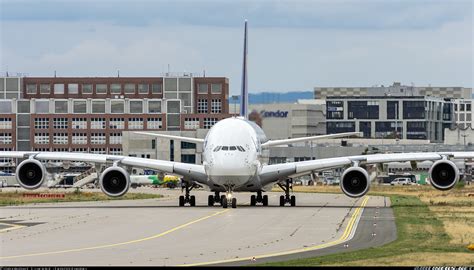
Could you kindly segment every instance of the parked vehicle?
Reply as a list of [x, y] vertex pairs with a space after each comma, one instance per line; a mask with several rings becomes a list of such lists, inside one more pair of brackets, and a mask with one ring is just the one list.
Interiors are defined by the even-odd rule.
[[395, 179], [389, 184], [394, 185], [410, 185], [411, 183], [411, 179], [409, 178], [397, 178]]

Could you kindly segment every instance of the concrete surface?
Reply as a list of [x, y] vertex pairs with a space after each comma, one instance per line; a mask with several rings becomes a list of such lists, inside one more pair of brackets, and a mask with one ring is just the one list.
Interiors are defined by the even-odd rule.
[[[178, 265], [227, 264], [236, 265], [248, 262], [255, 255], [260, 263], [266, 259], [277, 260], [297, 257], [308, 252], [316, 252], [351, 239], [355, 233], [360, 220], [368, 219], [363, 213], [372, 214], [366, 210], [390, 205], [384, 197], [371, 197], [366, 203], [364, 198], [352, 199], [342, 194], [329, 194], [295, 193], [297, 200], [297, 207], [278, 207], [279, 193], [268, 193], [270, 206], [248, 207], [251, 193], [236, 193], [239, 207], [235, 209], [223, 209], [219, 206], [207, 207], [207, 197], [210, 193], [198, 190], [193, 193], [197, 200], [197, 207], [177, 207], [180, 190], [140, 188], [131, 192], [147, 192], [165, 194], [164, 198], [147, 200], [62, 203], [29, 205], [0, 208], [0, 224], [13, 224], [19, 228], [0, 232], [0, 264], [9, 266], [20, 265], [44, 265], [57, 266], [76, 265], [80, 266], [111, 265]], [[367, 241], [366, 247], [378, 243]], [[366, 204], [364, 208], [355, 207], [362, 203]]]

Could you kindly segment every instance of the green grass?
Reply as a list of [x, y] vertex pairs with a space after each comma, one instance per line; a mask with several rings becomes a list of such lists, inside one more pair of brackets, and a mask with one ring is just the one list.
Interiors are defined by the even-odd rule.
[[[19, 205], [31, 203], [42, 203], [65, 202], [95, 201], [114, 200], [127, 200], [146, 199], [150, 199], [161, 198], [163, 195], [155, 194], [133, 193], [128, 193], [121, 197], [109, 197], [103, 193], [95, 192], [84, 192], [77, 190], [73, 192], [66, 192], [64, 198], [31, 198], [23, 197], [23, 194], [33, 193], [35, 192], [0, 192], [0, 206], [6, 206]], [[41, 193], [47, 193], [46, 191]]]
[[392, 207], [394, 211], [397, 229], [397, 240], [381, 247], [370, 248], [351, 252], [340, 253], [318, 257], [298, 259], [289, 261], [264, 264], [266, 266], [303, 266], [326, 265], [352, 265], [352, 262], [370, 259], [371, 260], [390, 257], [420, 252], [427, 253], [437, 253], [440, 255], [447, 252], [465, 253], [466, 255], [470, 255], [465, 246], [450, 244], [450, 236], [445, 232], [442, 221], [436, 217], [434, 213], [430, 211], [428, 205], [424, 203], [416, 196], [393, 195], [388, 195], [392, 202]]

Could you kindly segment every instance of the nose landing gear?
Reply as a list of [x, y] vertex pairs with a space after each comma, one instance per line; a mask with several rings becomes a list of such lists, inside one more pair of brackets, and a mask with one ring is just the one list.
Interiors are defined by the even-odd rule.
[[285, 206], [285, 204], [290, 204], [291, 206], [295, 206], [296, 204], [296, 198], [294, 195], [290, 196], [290, 190], [292, 190], [292, 180], [288, 179], [287, 178], [285, 185], [278, 183], [279, 187], [284, 190], [285, 194], [280, 196], [280, 206]]
[[230, 204], [232, 208], [236, 208], [237, 204], [237, 199], [232, 196], [232, 192], [230, 191], [231, 192], [227, 192], [226, 195], [222, 195], [221, 198], [221, 204], [223, 208], [227, 208], [229, 204]]

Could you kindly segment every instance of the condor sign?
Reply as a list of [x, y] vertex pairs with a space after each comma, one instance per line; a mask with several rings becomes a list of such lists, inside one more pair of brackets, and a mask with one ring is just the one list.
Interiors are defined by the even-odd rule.
[[288, 115], [288, 111], [279, 111], [281, 110], [273, 111], [269, 111], [261, 110], [260, 113], [261, 117], [265, 118], [269, 117], [282, 118], [286, 118]]

